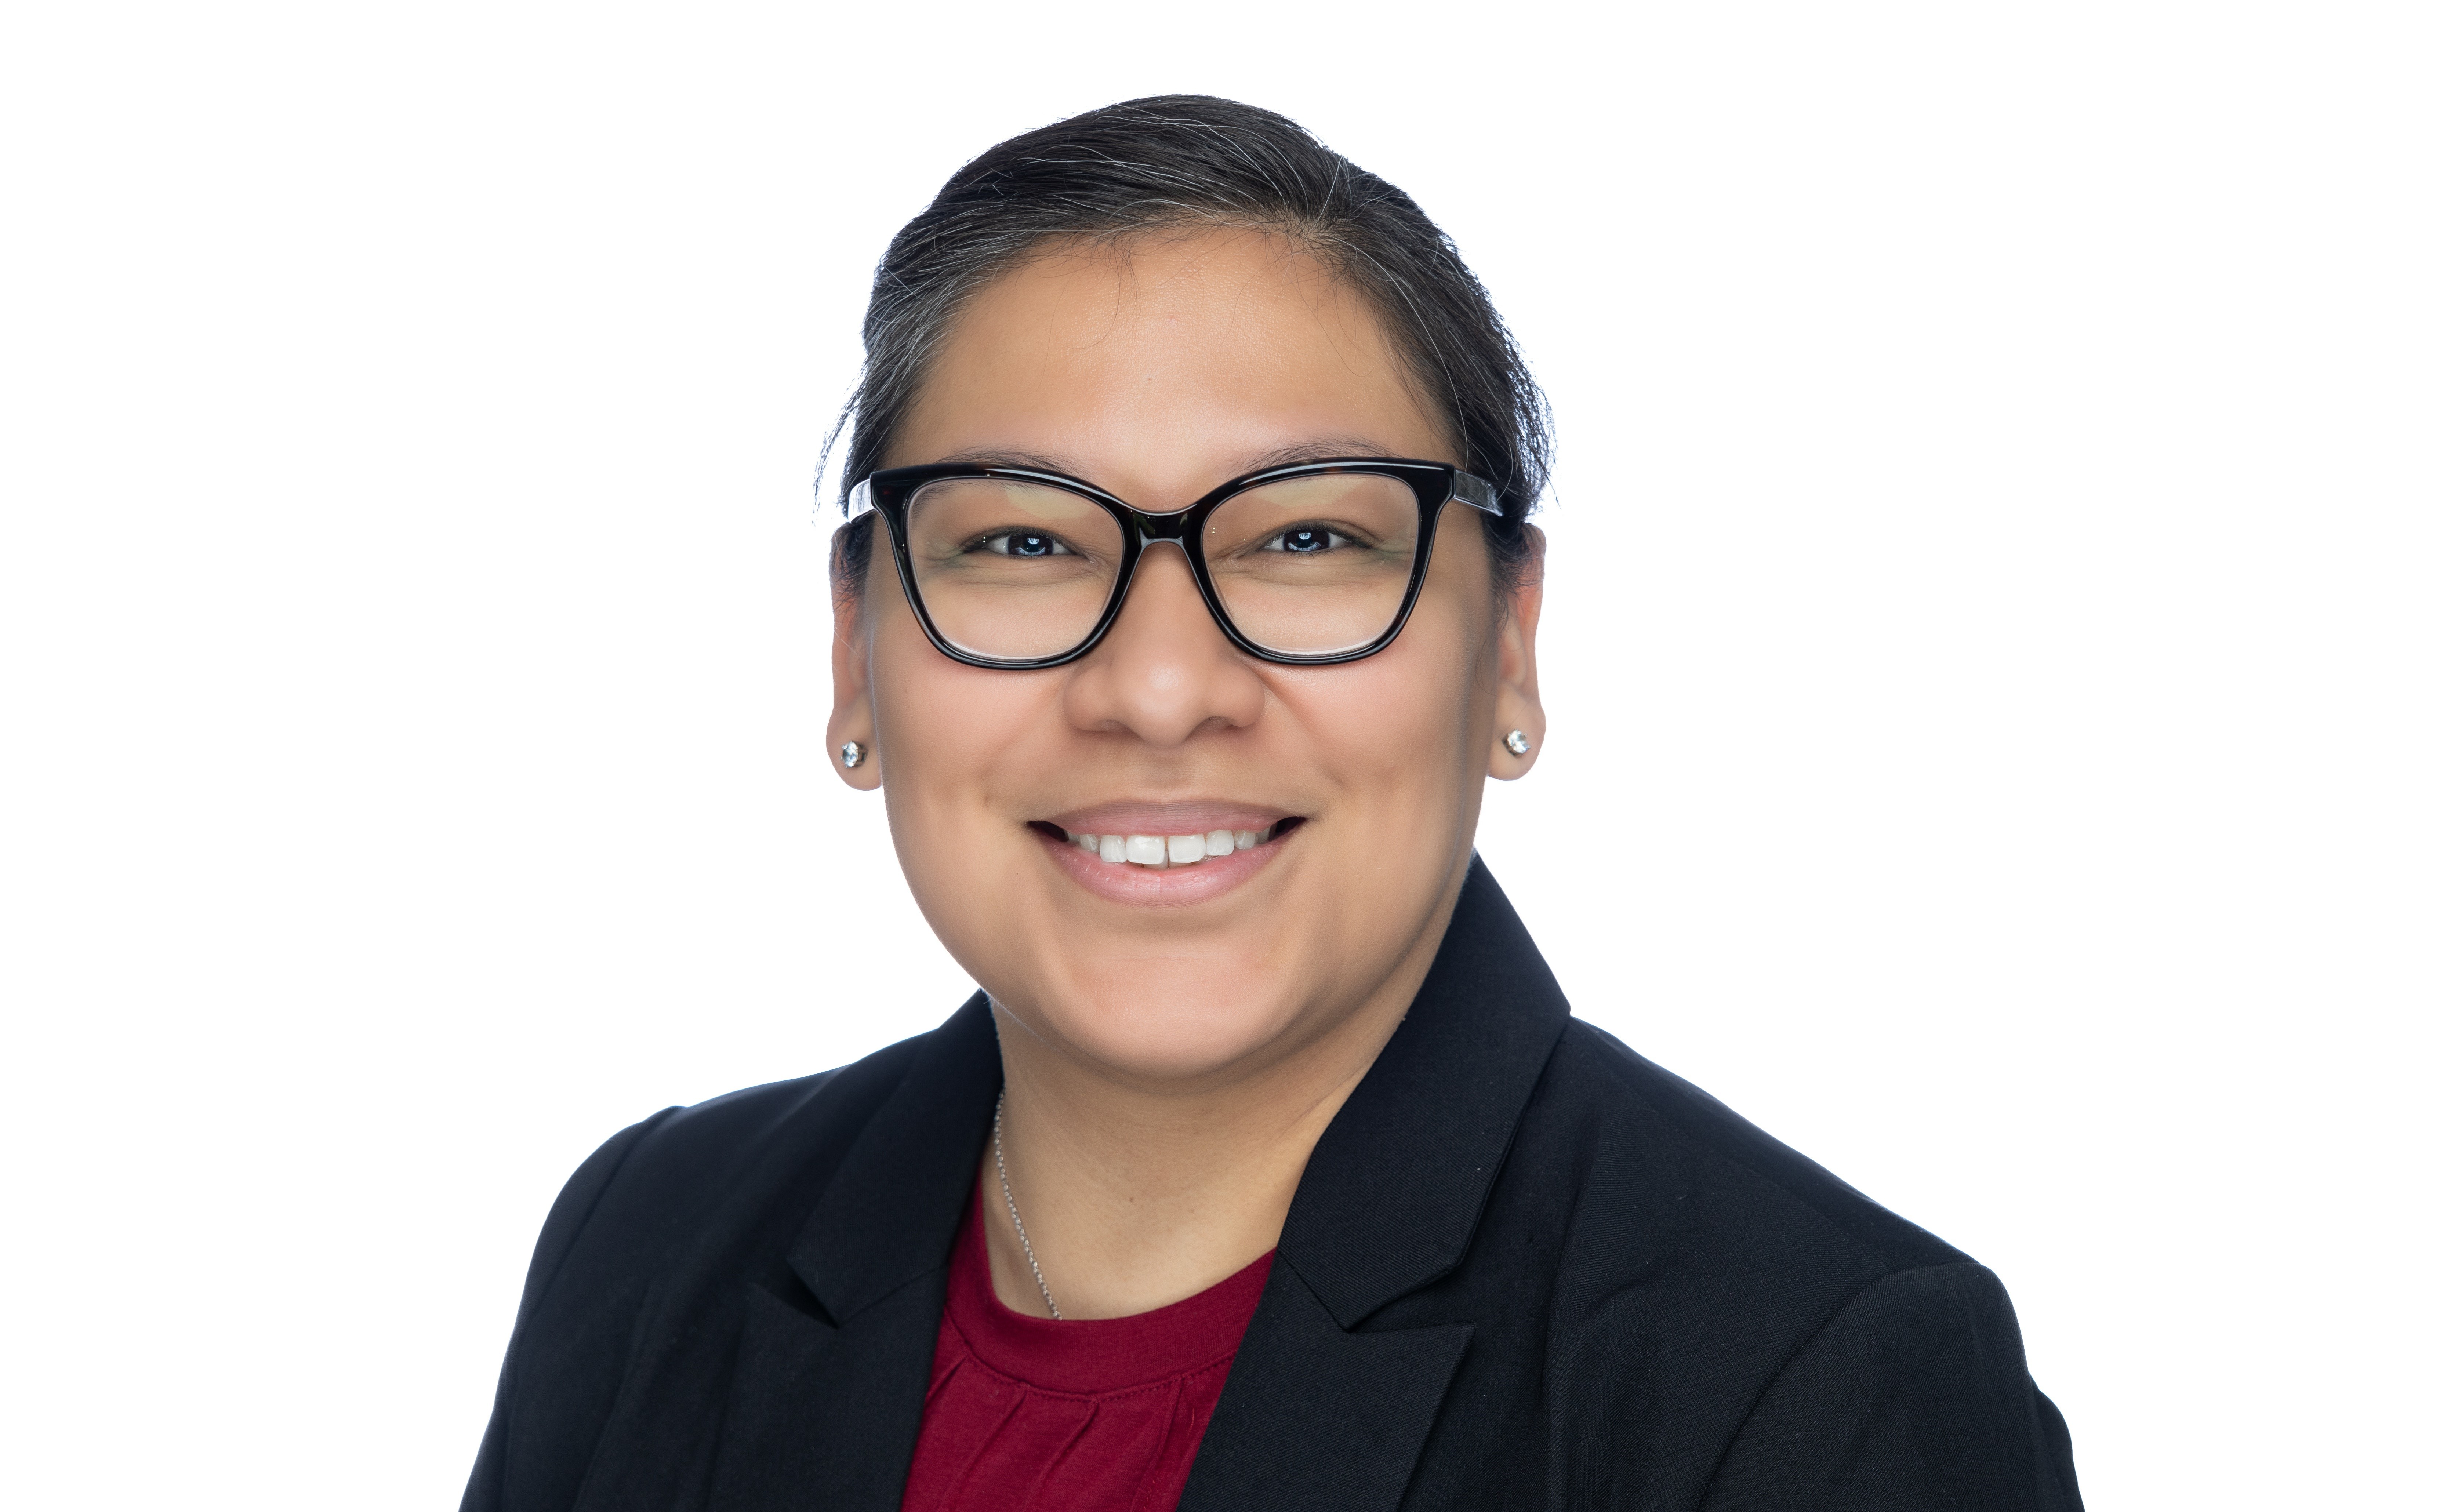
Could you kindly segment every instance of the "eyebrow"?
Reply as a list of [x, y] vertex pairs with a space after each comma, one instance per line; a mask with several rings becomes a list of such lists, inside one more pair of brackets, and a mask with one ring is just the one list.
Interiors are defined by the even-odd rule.
[[[1364, 438], [1344, 435], [1315, 438], [1243, 459], [1226, 477], [1239, 477], [1284, 466], [1339, 458], [1391, 458], [1397, 455], [1386, 447]], [[1088, 470], [1075, 459], [1009, 448], [984, 447], [950, 452], [935, 460], [939, 463], [1013, 468], [1055, 473], [1090, 481]]]
[[1387, 448], [1363, 438], [1349, 436], [1333, 436], [1298, 444], [1248, 460], [1241, 469], [1243, 474], [1311, 462], [1349, 457], [1391, 458], [1396, 455]]
[[934, 459], [934, 464], [963, 464], [1014, 468], [1079, 476], [1076, 461], [1056, 456], [1005, 448], [988, 447], [954, 451]]

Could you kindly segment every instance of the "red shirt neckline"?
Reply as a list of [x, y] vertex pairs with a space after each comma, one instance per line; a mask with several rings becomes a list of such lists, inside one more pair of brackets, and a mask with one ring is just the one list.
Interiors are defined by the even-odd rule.
[[1196, 1295], [1148, 1313], [1108, 1319], [1056, 1321], [1030, 1316], [1008, 1308], [994, 1295], [983, 1225], [985, 1192], [981, 1183], [956, 1243], [948, 1278], [945, 1315], [981, 1365], [1041, 1389], [1078, 1394], [1099, 1394], [1164, 1382], [1232, 1358], [1263, 1290], [1275, 1253], [1271, 1250], [1240, 1271]]

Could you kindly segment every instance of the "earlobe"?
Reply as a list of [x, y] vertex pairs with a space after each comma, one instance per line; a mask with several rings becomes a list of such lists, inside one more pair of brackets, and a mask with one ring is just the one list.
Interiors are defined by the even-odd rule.
[[848, 786], [872, 792], [882, 785], [882, 767], [876, 741], [868, 636], [865, 631], [863, 599], [856, 586], [842, 586], [834, 593], [834, 632], [831, 653], [834, 704], [827, 727], [827, 745], [833, 769]]
[[1492, 745], [1487, 773], [1497, 780], [1511, 781], [1526, 776], [1535, 765], [1540, 753], [1540, 738], [1543, 734], [1543, 720], [1538, 720], [1540, 734], [1534, 736], [1527, 726], [1515, 725], [1506, 726]]
[[1515, 780], [1527, 774], [1535, 764], [1546, 741], [1546, 726], [1537, 680], [1536, 636], [1543, 601], [1543, 570], [1546, 540], [1536, 526], [1525, 527], [1530, 552], [1521, 566], [1519, 580], [1506, 600], [1498, 638], [1495, 735], [1489, 757], [1489, 775], [1499, 780]]

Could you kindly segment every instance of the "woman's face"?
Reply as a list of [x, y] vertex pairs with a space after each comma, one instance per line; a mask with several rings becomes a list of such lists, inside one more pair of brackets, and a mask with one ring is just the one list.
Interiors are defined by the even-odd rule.
[[[1073, 1063], [1138, 1083], [1220, 1083], [1299, 1051], [1395, 993], [1406, 1003], [1433, 951], [1470, 856], [1484, 777], [1527, 771], [1499, 743], [1506, 729], [1543, 735], [1534, 677], [1535, 580], [1499, 605], [1478, 518], [1458, 504], [1443, 511], [1425, 586], [1405, 630], [1378, 655], [1338, 667], [1285, 668], [1242, 655], [1213, 624], [1180, 551], [1160, 543], [1145, 553], [1120, 618], [1091, 655], [1034, 672], [971, 669], [935, 651], [909, 612], [879, 528], [863, 602], [841, 610], [832, 743], [858, 739], [876, 754], [844, 779], [884, 788], [897, 851], [919, 904], [954, 956], [1001, 1006]], [[1366, 453], [1459, 463], [1444, 425], [1423, 409], [1367, 303], [1285, 241], [1258, 232], [1214, 231], [1041, 257], [983, 290], [953, 325], [885, 464], [990, 460], [1058, 470], [1091, 482], [1150, 512], [1180, 510], [1229, 479], [1276, 463]], [[1160, 870], [1100, 860], [1064, 835], [1180, 836], [1274, 828], [1276, 839], [1220, 859]]]

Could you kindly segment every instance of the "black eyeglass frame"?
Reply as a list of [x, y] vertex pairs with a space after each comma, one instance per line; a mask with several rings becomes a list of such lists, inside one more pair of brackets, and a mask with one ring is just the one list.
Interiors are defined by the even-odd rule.
[[[1436, 525], [1445, 503], [1457, 501], [1491, 517], [1503, 515], [1496, 488], [1486, 480], [1451, 464], [1406, 459], [1343, 458], [1278, 466], [1234, 478], [1179, 512], [1148, 513], [1085, 481], [1055, 472], [977, 463], [946, 463], [880, 470], [860, 482], [850, 495], [853, 514], [869, 505], [884, 519], [905, 599], [934, 648], [959, 663], [985, 669], [1029, 671], [1063, 666], [1093, 652], [1118, 617], [1145, 549], [1167, 539], [1180, 547], [1211, 616], [1232, 645], [1249, 655], [1279, 665], [1319, 666], [1352, 662], [1375, 654], [1397, 638], [1414, 606], [1431, 563]], [[1306, 655], [1271, 650], [1251, 640], [1233, 624], [1209, 574], [1203, 548], [1202, 529], [1209, 516], [1226, 501], [1247, 490], [1288, 479], [1355, 472], [1393, 478], [1409, 485], [1420, 508], [1419, 543], [1400, 604], [1385, 633], [1360, 648]], [[995, 658], [968, 652], [949, 641], [933, 623], [916, 581], [906, 534], [910, 500], [926, 484], [952, 478], [998, 479], [1059, 487], [1099, 504], [1123, 526], [1121, 557], [1112, 593], [1091, 630], [1077, 646], [1058, 654], [1031, 658]]]

